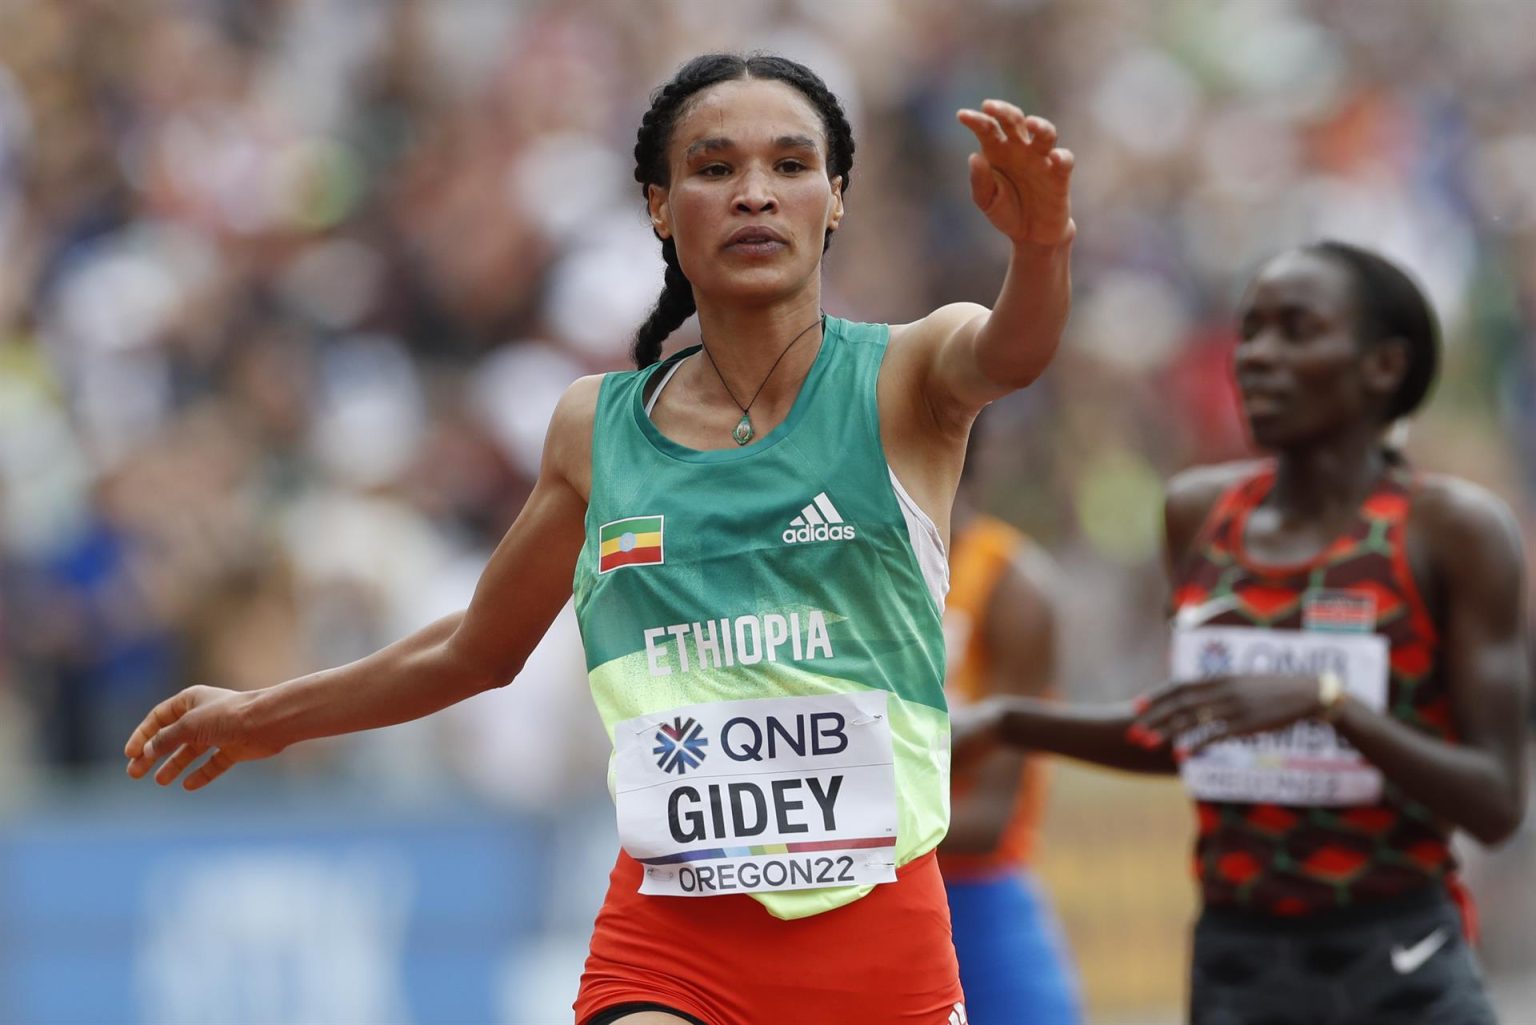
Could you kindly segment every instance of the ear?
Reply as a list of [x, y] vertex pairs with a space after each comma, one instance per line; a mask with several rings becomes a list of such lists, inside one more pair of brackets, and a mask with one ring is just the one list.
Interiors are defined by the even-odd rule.
[[650, 183], [647, 187], [647, 202], [649, 217], [656, 235], [664, 241], [671, 237], [671, 231], [668, 189]]
[[844, 206], [842, 194], [843, 186], [843, 177], [839, 175], [831, 178], [832, 196], [831, 210], [827, 230], [836, 232], [844, 213]]
[[1361, 362], [1362, 379], [1368, 391], [1380, 395], [1384, 400], [1390, 400], [1406, 378], [1410, 363], [1408, 343], [1403, 338], [1387, 338], [1368, 347], [1362, 355]]

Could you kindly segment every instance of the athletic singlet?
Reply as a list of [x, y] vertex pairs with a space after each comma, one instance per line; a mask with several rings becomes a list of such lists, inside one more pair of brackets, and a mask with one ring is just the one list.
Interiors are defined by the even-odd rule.
[[[945, 690], [951, 705], [968, 704], [986, 698], [991, 692], [992, 657], [983, 627], [999, 581], [1029, 540], [1010, 524], [989, 516], [978, 516], [951, 540], [951, 586], [944, 616], [944, 628], [950, 647], [950, 668]], [[940, 865], [946, 879], [972, 879], [992, 877], [1028, 863], [1043, 807], [1045, 763], [1040, 759], [1028, 758], [1025, 763], [1012, 815], [993, 850], [982, 854], [940, 853]], [[967, 775], [955, 775], [954, 794], [963, 794], [972, 783]]]
[[573, 588], [594, 699], [615, 747], [610, 772], [622, 845], [643, 867], [642, 892], [694, 897], [748, 892], [779, 918], [801, 918], [848, 904], [939, 843], [948, 823], [949, 727], [943, 693], [942, 585], [927, 583], [914, 546], [914, 508], [900, 500], [881, 445], [876, 387], [889, 328], [827, 318], [824, 341], [786, 420], [757, 443], [702, 452], [674, 443], [654, 427], [642, 406], [647, 383], [698, 346], [642, 371], [607, 374], [601, 386], [594, 422], [592, 490]]
[[[1212, 627], [1258, 628], [1278, 642], [1288, 636], [1313, 647], [1353, 634], [1366, 639], [1373, 633], [1386, 639], [1385, 711], [1417, 729], [1448, 740], [1455, 740], [1447, 691], [1440, 669], [1438, 635], [1410, 572], [1403, 537], [1416, 482], [1405, 468], [1389, 468], [1362, 504], [1352, 524], [1318, 556], [1304, 564], [1285, 567], [1256, 565], [1246, 557], [1243, 539], [1250, 512], [1269, 494], [1275, 476], [1271, 465], [1233, 486], [1217, 503], [1175, 579], [1174, 612]], [[1301, 915], [1391, 898], [1446, 878], [1456, 868], [1449, 844], [1449, 827], [1388, 782], [1378, 783], [1379, 798], [1355, 803], [1199, 801], [1196, 867], [1206, 906], [1233, 906], [1276, 915]], [[1200, 657], [1226, 657], [1217, 645]], [[1315, 731], [1327, 729], [1308, 722], [1300, 728]]]

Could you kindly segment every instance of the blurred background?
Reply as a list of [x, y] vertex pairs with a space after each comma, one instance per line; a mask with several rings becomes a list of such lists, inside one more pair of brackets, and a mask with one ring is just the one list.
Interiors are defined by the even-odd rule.
[[[1163, 674], [1160, 481], [1181, 468], [1246, 452], [1228, 370], [1235, 298], [1262, 255], [1323, 234], [1382, 248], [1425, 282], [1446, 324], [1446, 373], [1407, 445], [1413, 460], [1487, 484], [1511, 502], [1536, 548], [1536, 6], [1522, 0], [1455, 3], [1176, 0], [614, 0], [0, 0], [0, 1023], [564, 1022], [616, 842], [602, 777], [607, 745], [589, 702], [573, 619], [564, 615], [517, 684], [410, 727], [303, 746], [193, 796], [125, 781], [120, 747], [147, 707], [190, 682], [252, 688], [359, 656], [466, 602], [481, 565], [528, 493], [555, 398], [576, 375], [626, 367], [626, 343], [660, 288], [661, 264], [632, 175], [631, 148], [648, 93], [694, 52], [720, 48], [782, 51], [815, 67], [847, 104], [858, 140], [847, 217], [827, 260], [825, 307], [837, 316], [901, 323], [949, 300], [991, 301], [1006, 253], [969, 202], [957, 107], [999, 95], [1053, 119], [1076, 156], [1076, 307], [1064, 351], [1041, 383], [995, 407], [980, 455], [986, 504], [1042, 541], [1064, 568], [1065, 692], [1083, 701], [1138, 692]], [[1063, 767], [1056, 774], [1041, 864], [1075, 952], [1093, 1022], [1179, 1021], [1193, 892], [1186, 861], [1190, 817], [1177, 786]], [[1536, 1020], [1536, 834], [1524, 833], [1493, 855], [1468, 850], [1471, 883], [1485, 910], [1485, 967], [1510, 1022]]]

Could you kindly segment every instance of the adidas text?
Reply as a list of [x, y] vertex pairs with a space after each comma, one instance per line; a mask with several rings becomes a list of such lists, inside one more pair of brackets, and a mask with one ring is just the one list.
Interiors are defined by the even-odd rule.
[[785, 543], [800, 543], [812, 541], [841, 540], [855, 539], [856, 529], [854, 525], [849, 524], [831, 525], [823, 524], [813, 527], [808, 525], [796, 528], [792, 527], [783, 532], [782, 537]]

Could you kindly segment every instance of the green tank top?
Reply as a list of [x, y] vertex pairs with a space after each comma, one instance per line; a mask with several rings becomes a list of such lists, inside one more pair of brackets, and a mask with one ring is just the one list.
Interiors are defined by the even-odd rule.
[[[876, 387], [889, 327], [826, 319], [823, 344], [784, 423], [748, 447], [702, 451], [678, 445], [656, 430], [642, 404], [649, 382], [698, 346], [644, 370], [608, 374], [602, 382], [594, 422], [592, 487], [573, 589], [594, 700], [617, 751], [610, 771], [624, 847], [651, 870], [669, 876], [673, 893], [749, 892], [779, 918], [800, 918], [850, 903], [873, 889], [848, 868], [865, 851], [890, 871], [935, 848], [949, 824], [949, 728], [943, 689], [942, 584], [930, 590], [881, 442]], [[889, 791], [891, 821], [864, 837], [847, 821]], [[666, 850], [648, 859], [633, 836], [656, 835]]]

